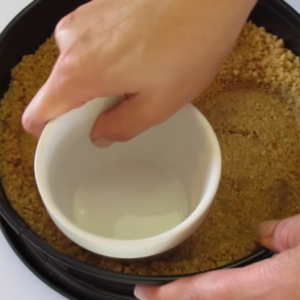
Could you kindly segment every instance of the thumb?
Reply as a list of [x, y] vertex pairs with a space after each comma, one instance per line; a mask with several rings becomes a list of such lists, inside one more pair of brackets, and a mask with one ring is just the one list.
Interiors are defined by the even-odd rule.
[[136, 286], [134, 293], [135, 297], [140, 300], [222, 300], [261, 300], [265, 299], [280, 300], [284, 299], [295, 300], [300, 299], [300, 293], [298, 281], [299, 275], [299, 247], [296, 247], [275, 257], [238, 269], [227, 269], [210, 272], [178, 280], [165, 285], [157, 286]]
[[297, 246], [300, 245], [300, 237], [299, 233], [300, 229], [300, 215], [292, 217], [279, 221], [267, 221], [260, 224], [258, 231], [258, 235], [261, 242], [265, 247], [277, 253], [279, 253]]
[[24, 112], [22, 118], [22, 124], [25, 130], [38, 138], [41, 134], [48, 121], [61, 115], [71, 110], [81, 106], [92, 98], [88, 96], [84, 89], [79, 88], [83, 85], [77, 83], [78, 79], [74, 74], [78, 73], [65, 68], [59, 58], [51, 74], [48, 79], [30, 103]]
[[[182, 101], [183, 97], [175, 99], [169, 94], [141, 93], [135, 95], [129, 96], [117, 106], [100, 116], [96, 122], [92, 131], [91, 137], [95, 144], [100, 147], [111, 144], [113, 142], [124, 142], [131, 139], [150, 128], [163, 122], [182, 107], [186, 101]], [[168, 99], [172, 99], [172, 101], [168, 101]]]

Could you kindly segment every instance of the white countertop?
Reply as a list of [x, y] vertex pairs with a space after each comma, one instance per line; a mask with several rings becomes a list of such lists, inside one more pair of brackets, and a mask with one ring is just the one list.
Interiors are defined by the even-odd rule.
[[[3, 235], [0, 231], [0, 287], [0, 298], [4, 300], [65, 300], [66, 298], [60, 295], [51, 289], [46, 285], [27, 269], [15, 254], [7, 243]], [[8, 22], [23, 8], [32, 0], [0, 0], [0, 33]], [[300, 12], [300, 0], [286, 0], [286, 1]]]

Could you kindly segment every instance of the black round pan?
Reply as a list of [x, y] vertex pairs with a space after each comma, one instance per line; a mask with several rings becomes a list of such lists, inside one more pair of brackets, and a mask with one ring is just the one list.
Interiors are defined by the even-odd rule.
[[[133, 299], [133, 289], [136, 284], [163, 284], [191, 274], [179, 276], [142, 276], [123, 274], [110, 271], [87, 265], [57, 251], [37, 236], [11, 207], [2, 188], [0, 188], [0, 212], [2, 229], [11, 246], [28, 267], [47, 283], [70, 299], [81, 299], [88, 300]], [[85, 0], [36, 0], [21, 12], [8, 26], [0, 36], [0, 100], [9, 87], [11, 69], [18, 63], [24, 55], [34, 53], [37, 49], [53, 32], [56, 24], [61, 18], [82, 4], [89, 2]], [[249, 19], [258, 25], [263, 26], [270, 32], [284, 39], [288, 48], [300, 56], [300, 16], [282, 0], [260, 0], [253, 11]], [[264, 249], [243, 259], [222, 267], [225, 268], [242, 267], [272, 256], [272, 252]]]

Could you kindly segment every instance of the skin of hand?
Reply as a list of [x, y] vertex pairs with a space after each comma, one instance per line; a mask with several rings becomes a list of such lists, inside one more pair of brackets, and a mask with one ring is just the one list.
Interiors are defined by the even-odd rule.
[[248, 300], [296, 300], [300, 299], [300, 234], [300, 215], [299, 215], [280, 221], [268, 221], [261, 224], [258, 231], [258, 235], [262, 244], [279, 255], [243, 268], [214, 271], [188, 278], [183, 279], [164, 286], [137, 286], [135, 290], [136, 297], [141, 300]]
[[164, 121], [206, 89], [230, 53], [247, 18], [257, 0], [94, 0], [80, 7], [62, 19], [55, 28], [55, 36], [60, 52], [59, 57], [48, 79], [24, 112], [22, 119], [23, 128], [38, 138], [48, 121], [83, 105], [90, 100], [99, 97], [126, 95], [125, 100], [99, 118], [92, 129], [91, 138], [98, 147], [107, 146], [113, 142], [129, 140], [151, 127]]

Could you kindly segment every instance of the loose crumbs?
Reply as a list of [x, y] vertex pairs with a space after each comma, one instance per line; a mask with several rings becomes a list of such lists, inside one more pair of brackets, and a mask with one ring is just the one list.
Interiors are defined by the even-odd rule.
[[283, 218], [300, 212], [300, 129], [300, 59], [285, 47], [284, 41], [266, 32], [264, 28], [259, 28], [250, 22], [245, 26], [232, 53], [211, 85], [193, 104], [206, 115], [216, 132], [222, 148], [223, 166], [221, 183], [213, 206], [205, 221], [189, 240], [166, 260], [160, 260], [144, 263], [126, 264], [116, 263], [89, 252], [76, 245], [61, 233], [51, 220], [43, 205], [36, 187], [33, 170], [33, 159], [37, 141], [23, 131], [20, 123], [22, 112], [39, 89], [47, 79], [58, 56], [58, 50], [52, 37], [45, 42], [34, 55], [27, 55], [12, 71], [12, 79], [11, 84], [1, 103], [0, 124], [0, 171], [4, 189], [13, 207], [39, 236], [59, 251], [89, 264], [104, 268], [126, 273], [155, 275], [182, 274], [207, 270], [232, 262], [252, 253], [260, 248], [255, 235], [256, 226], [263, 220]]

